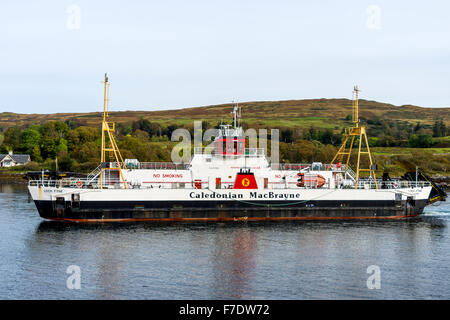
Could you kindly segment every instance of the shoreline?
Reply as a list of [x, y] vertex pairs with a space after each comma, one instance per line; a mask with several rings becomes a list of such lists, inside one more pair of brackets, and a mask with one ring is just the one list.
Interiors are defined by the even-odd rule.
[[27, 184], [28, 182], [26, 178], [26, 173], [17, 172], [0, 172], [0, 183], [3, 184]]

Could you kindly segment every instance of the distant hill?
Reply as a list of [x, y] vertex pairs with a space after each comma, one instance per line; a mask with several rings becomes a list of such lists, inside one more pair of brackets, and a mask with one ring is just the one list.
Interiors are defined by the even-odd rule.
[[[308, 126], [336, 128], [349, 122], [344, 120], [352, 111], [352, 101], [348, 99], [308, 99], [306, 100], [267, 101], [241, 103], [243, 120], [249, 124], [266, 125], [271, 127], [286, 126]], [[161, 123], [192, 123], [192, 120], [220, 121], [221, 119], [230, 120], [231, 104], [216, 105], [161, 111], [123, 111], [110, 113], [111, 121], [118, 123], [130, 123], [141, 118]], [[426, 108], [410, 105], [397, 106], [390, 104], [360, 99], [359, 103], [360, 107], [360, 117], [371, 119], [377, 117], [382, 119], [399, 120], [415, 123], [419, 121], [424, 124], [432, 124], [437, 120], [441, 119], [450, 127], [450, 108]], [[0, 116], [0, 127], [4, 128], [16, 125], [23, 126], [42, 123], [54, 120], [66, 121], [71, 120], [90, 126], [98, 126], [101, 120], [101, 112], [85, 113], [28, 114], [18, 114], [10, 112], [2, 112]]]

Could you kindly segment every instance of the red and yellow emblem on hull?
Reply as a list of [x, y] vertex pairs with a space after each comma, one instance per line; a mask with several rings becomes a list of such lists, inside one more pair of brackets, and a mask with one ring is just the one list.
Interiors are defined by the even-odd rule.
[[235, 184], [234, 185], [234, 189], [256, 189], [258, 188], [254, 174], [250, 172], [239, 172], [236, 176]]

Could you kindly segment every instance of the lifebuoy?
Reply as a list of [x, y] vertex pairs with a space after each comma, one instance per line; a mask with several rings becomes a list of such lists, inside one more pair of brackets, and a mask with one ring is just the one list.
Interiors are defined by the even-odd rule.
[[304, 173], [301, 173], [301, 172], [297, 174], [298, 178], [297, 180], [298, 184], [297, 182], [297, 187], [304, 187]]
[[76, 183], [76, 187], [78, 188], [82, 188], [83, 186], [83, 182], [80, 180], [79, 179]]

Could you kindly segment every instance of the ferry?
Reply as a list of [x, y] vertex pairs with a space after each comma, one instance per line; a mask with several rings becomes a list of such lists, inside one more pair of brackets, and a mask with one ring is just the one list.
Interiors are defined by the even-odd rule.
[[[377, 167], [372, 161], [365, 128], [358, 122], [358, 88], [354, 87], [353, 112], [353, 127], [346, 130], [342, 145], [336, 155], [328, 165], [317, 162], [308, 164], [272, 163], [264, 148], [246, 148], [247, 138], [240, 124], [240, 112], [236, 105], [233, 109], [233, 125], [221, 125], [211, 147], [194, 148], [193, 157], [186, 163], [141, 162], [129, 159], [123, 160], [114, 137], [115, 126], [109, 119], [109, 82], [105, 73], [101, 160], [100, 165], [85, 178], [67, 177], [52, 180], [36, 175], [28, 184], [28, 189], [40, 215], [43, 219], [80, 222], [149, 221], [155, 222], [170, 221], [287, 221], [294, 220], [405, 219], [419, 217], [427, 205], [446, 198], [446, 194], [421, 171], [404, 175], [405, 179], [390, 179], [386, 173], [381, 179], [376, 176]], [[357, 165], [352, 169], [349, 164], [351, 153], [357, 151]]]

